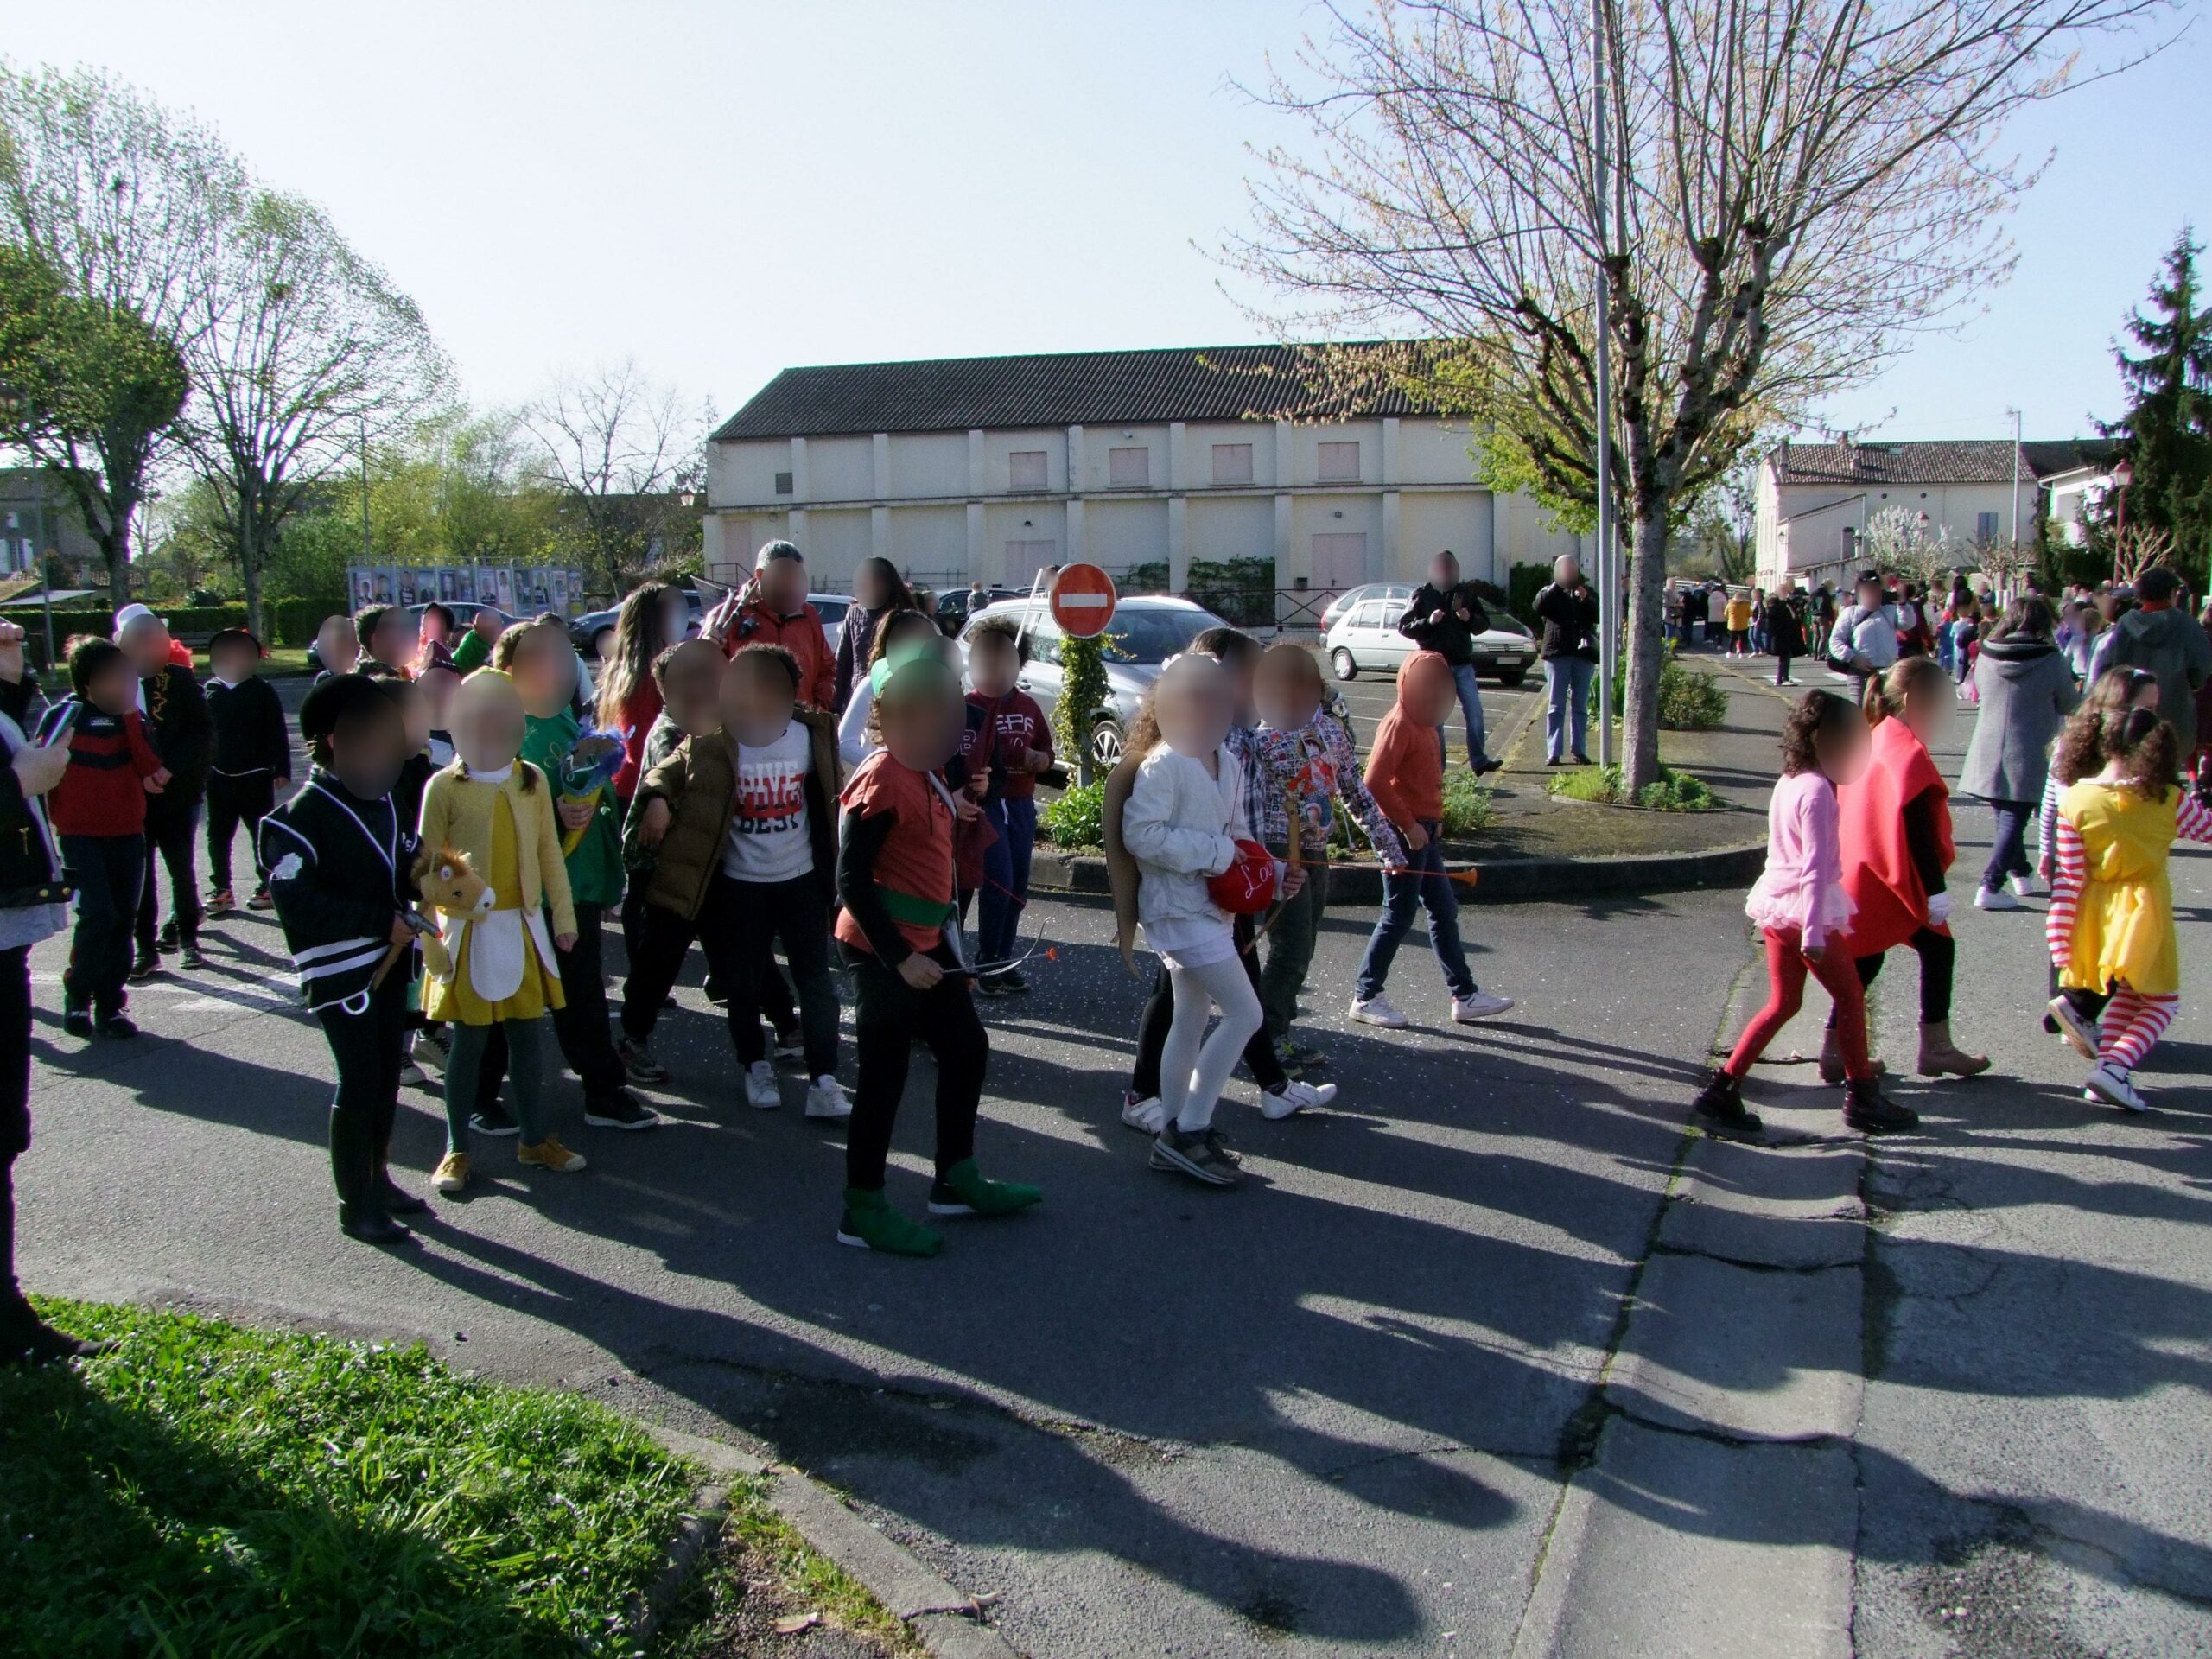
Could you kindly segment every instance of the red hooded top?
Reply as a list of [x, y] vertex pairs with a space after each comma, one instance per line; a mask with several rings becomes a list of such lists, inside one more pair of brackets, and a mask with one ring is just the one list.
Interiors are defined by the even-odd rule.
[[1852, 957], [1873, 956], [1904, 943], [1926, 923], [1928, 888], [1915, 861], [1907, 833], [1905, 808], [1932, 791], [1926, 817], [1933, 823], [1939, 866], [1947, 869], [1955, 856], [1947, 786], [1921, 741], [1901, 718], [1885, 718], [1872, 730], [1871, 761], [1860, 779], [1838, 791], [1843, 884], [1855, 907], [1846, 947]]
[[1379, 724], [1364, 778], [1369, 791], [1386, 817], [1402, 831], [1416, 822], [1434, 823], [1441, 819], [1445, 753], [1441, 728], [1408, 713], [1408, 703], [1424, 703], [1439, 696], [1452, 677], [1448, 660], [1435, 652], [1416, 651], [1403, 659], [1397, 678], [1398, 699]]

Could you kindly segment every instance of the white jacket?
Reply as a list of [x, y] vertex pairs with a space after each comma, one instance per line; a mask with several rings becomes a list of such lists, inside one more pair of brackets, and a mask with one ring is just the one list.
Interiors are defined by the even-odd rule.
[[1213, 921], [1226, 925], [1232, 918], [1211, 900], [1205, 879], [1228, 869], [1236, 857], [1236, 841], [1249, 838], [1241, 761], [1225, 745], [1216, 754], [1218, 779], [1209, 777], [1201, 761], [1178, 753], [1162, 742], [1140, 764], [1122, 817], [1123, 844], [1139, 867], [1138, 918], [1149, 931], [1162, 923]]

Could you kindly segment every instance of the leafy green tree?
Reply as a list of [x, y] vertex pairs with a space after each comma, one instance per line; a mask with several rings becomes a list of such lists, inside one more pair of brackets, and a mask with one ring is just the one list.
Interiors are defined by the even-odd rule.
[[2196, 261], [2203, 249], [2185, 226], [2164, 258], [2161, 274], [2149, 289], [2150, 311], [2132, 310], [2126, 332], [2139, 351], [2117, 348], [2114, 355], [2130, 404], [2121, 420], [2101, 427], [2106, 435], [2119, 439], [2134, 472], [2124, 503], [2128, 526], [2170, 532], [2181, 568], [2200, 585], [2212, 547], [2212, 308], [2204, 306]]

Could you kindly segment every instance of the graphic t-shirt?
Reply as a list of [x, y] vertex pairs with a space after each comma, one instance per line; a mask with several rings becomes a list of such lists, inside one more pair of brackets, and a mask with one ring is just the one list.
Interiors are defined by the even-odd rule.
[[794, 720], [774, 742], [758, 748], [738, 745], [734, 809], [723, 860], [723, 873], [736, 880], [758, 883], [784, 881], [812, 871], [813, 859], [804, 785], [811, 758], [811, 738], [806, 727]]

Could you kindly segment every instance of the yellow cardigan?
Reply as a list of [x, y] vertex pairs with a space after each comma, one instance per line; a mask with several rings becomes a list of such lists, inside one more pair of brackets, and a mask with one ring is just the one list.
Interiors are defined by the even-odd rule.
[[[499, 789], [506, 797], [515, 824], [523, 908], [527, 914], [550, 903], [554, 935], [575, 934], [577, 926], [551, 788], [543, 772], [518, 758]], [[486, 791], [463, 788], [471, 780], [457, 759], [429, 779], [423, 798], [420, 831], [422, 844], [434, 850], [450, 846], [466, 854], [480, 870], [489, 870], [492, 855], [492, 795]], [[537, 773], [534, 786], [526, 792], [521, 785], [525, 772]]]

